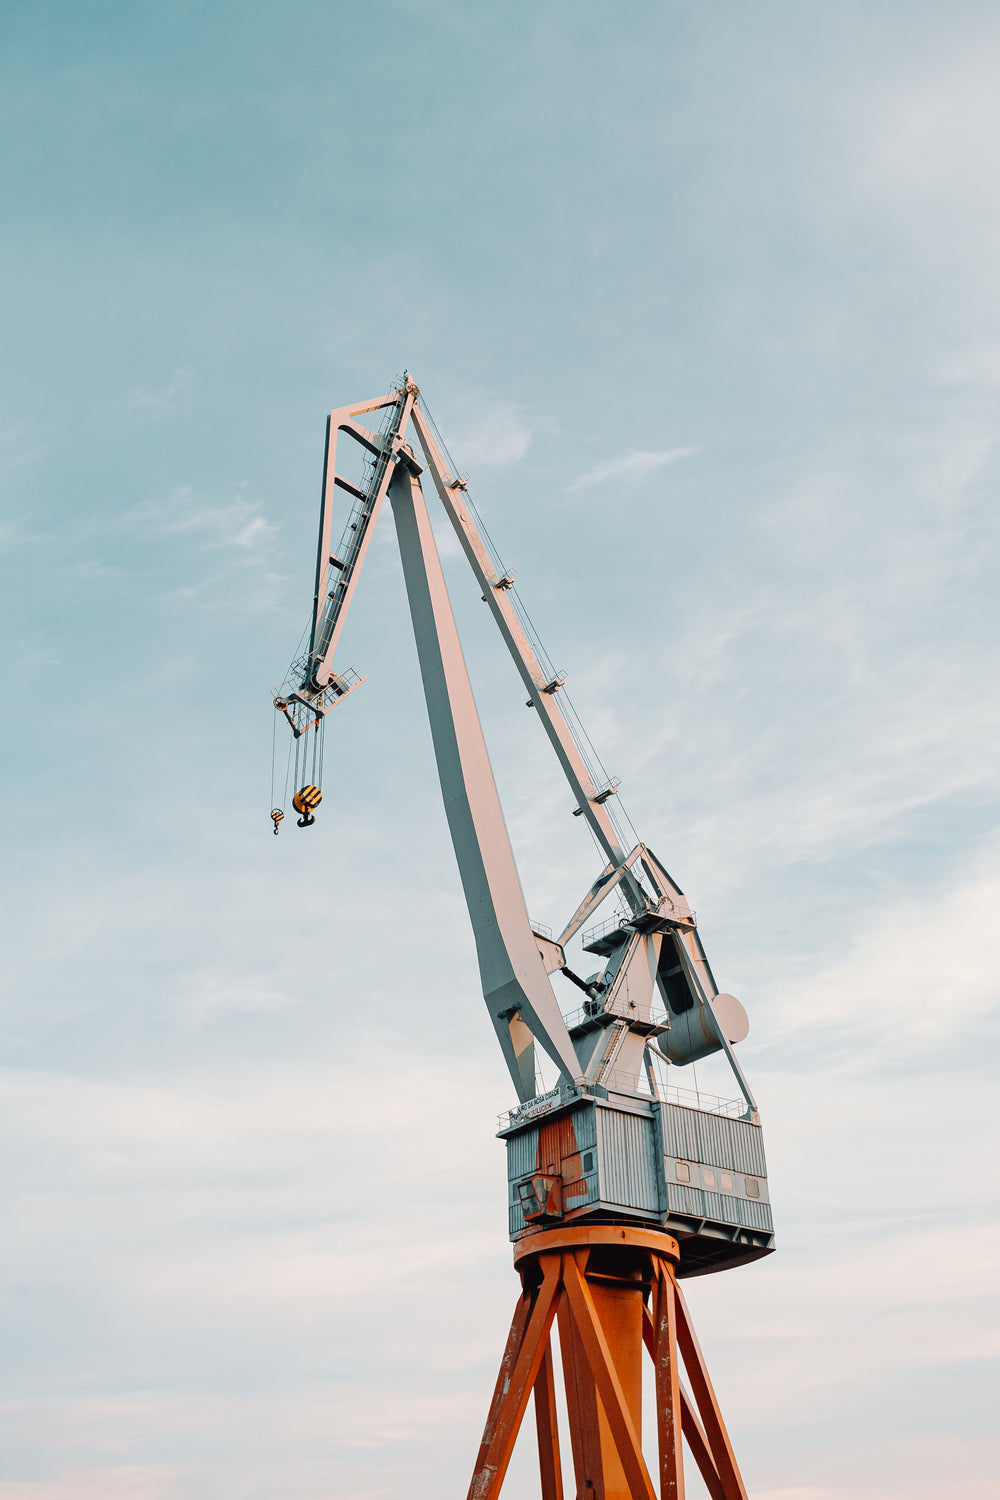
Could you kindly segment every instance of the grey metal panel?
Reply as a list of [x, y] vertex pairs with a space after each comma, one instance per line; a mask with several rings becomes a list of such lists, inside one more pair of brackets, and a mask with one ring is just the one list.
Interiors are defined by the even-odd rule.
[[739, 1209], [739, 1200], [730, 1194], [709, 1193], [705, 1195], [710, 1205], [708, 1217], [717, 1219], [721, 1222], [737, 1225], [742, 1222]]
[[[569, 1191], [564, 1185], [564, 1209], [565, 1213], [571, 1213], [599, 1202], [599, 1174], [595, 1171], [568, 1185]], [[585, 1185], [585, 1192], [580, 1191], [581, 1183]]]
[[702, 1190], [701, 1195], [704, 1206], [703, 1212], [706, 1218], [716, 1221], [723, 1221], [722, 1196], [715, 1192]]
[[677, 1105], [661, 1104], [661, 1114], [665, 1152], [670, 1155], [691, 1161], [700, 1161], [700, 1148], [698, 1130], [699, 1112]]
[[654, 1212], [659, 1209], [658, 1168], [654, 1146], [652, 1120], [649, 1116], [602, 1108], [597, 1113], [597, 1129], [602, 1201]]
[[596, 1107], [591, 1103], [580, 1109], [574, 1109], [572, 1119], [578, 1147], [581, 1152], [595, 1149], [597, 1144]]
[[721, 1216], [724, 1222], [737, 1225], [742, 1223], [740, 1207], [740, 1200], [731, 1195], [725, 1194], [720, 1196], [721, 1200]]
[[508, 1179], [512, 1182], [533, 1172], [536, 1166], [539, 1135], [539, 1127], [535, 1125], [514, 1136], [508, 1137], [507, 1144]]
[[663, 1103], [661, 1107], [665, 1151], [670, 1155], [760, 1177], [766, 1176], [761, 1127], [749, 1121], [735, 1119], [679, 1105]]
[[741, 1222], [745, 1227], [773, 1232], [773, 1221], [770, 1207], [767, 1203], [757, 1200], [741, 1200], [736, 1200], [739, 1206]]
[[751, 1122], [707, 1113], [700, 1113], [700, 1136], [704, 1162], [721, 1167], [731, 1168], [761, 1176], [766, 1175], [766, 1166], [764, 1158], [761, 1127]]
[[680, 1184], [668, 1183], [667, 1188], [667, 1195], [669, 1211], [700, 1218], [705, 1217], [701, 1191]]

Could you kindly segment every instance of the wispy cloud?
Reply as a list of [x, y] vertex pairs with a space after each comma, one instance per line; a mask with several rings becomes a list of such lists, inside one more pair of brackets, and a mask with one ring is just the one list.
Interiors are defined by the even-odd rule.
[[257, 1013], [285, 1010], [298, 1003], [296, 999], [275, 985], [253, 979], [247, 979], [214, 970], [208, 970], [189, 974], [179, 974], [176, 988], [177, 1000], [183, 1012], [196, 1021], [236, 1012]]
[[209, 547], [238, 546], [250, 553], [270, 540], [280, 527], [262, 515], [257, 504], [237, 496], [223, 505], [205, 504], [187, 485], [174, 489], [166, 501], [146, 501], [129, 512], [130, 517], [146, 526], [153, 525], [166, 534], [190, 534], [201, 535]]
[[465, 396], [448, 415], [446, 440], [455, 462], [463, 469], [478, 467], [508, 467], [523, 458], [531, 444], [535, 427], [521, 407], [509, 400]]
[[165, 415], [190, 390], [195, 377], [191, 370], [178, 367], [167, 380], [156, 384], [150, 384], [133, 388], [125, 398], [124, 405], [129, 409], [156, 415]]
[[[1000, 957], [1000, 939], [989, 915], [996, 910], [1000, 887], [996, 871], [997, 845], [992, 841], [982, 849], [980, 866], [956, 884], [946, 877], [935, 888], [916, 890], [878, 908], [867, 920], [862, 912], [857, 935], [825, 966], [807, 977], [789, 975], [787, 989], [774, 997], [770, 1017], [773, 1038], [777, 1041], [779, 1023], [785, 1034], [804, 1033], [831, 1059], [846, 1052], [857, 1057], [859, 1040], [868, 1050], [879, 1045], [901, 1059], [932, 1061], [966, 1045], [969, 1032], [988, 1026], [996, 1007], [996, 975]], [[928, 930], [948, 934], [948, 942], [928, 940]]]
[[582, 473], [566, 487], [567, 493], [582, 493], [608, 482], [613, 482], [620, 487], [634, 488], [660, 469], [697, 453], [699, 449], [695, 447], [678, 447], [673, 449], [654, 451], [631, 449], [619, 457], [604, 463]]

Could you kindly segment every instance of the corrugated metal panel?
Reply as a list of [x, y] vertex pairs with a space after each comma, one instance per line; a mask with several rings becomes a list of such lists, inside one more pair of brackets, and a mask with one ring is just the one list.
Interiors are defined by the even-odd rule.
[[535, 1171], [537, 1166], [547, 1167], [540, 1152], [551, 1156], [554, 1171], [559, 1171], [561, 1160], [576, 1153], [596, 1149], [595, 1106], [589, 1103], [553, 1121], [534, 1124], [507, 1138], [508, 1180], [515, 1181]]
[[553, 1120], [541, 1123], [539, 1127], [538, 1142], [538, 1163], [541, 1170], [550, 1170], [556, 1173], [560, 1172], [563, 1159], [574, 1154], [577, 1148], [572, 1116], [562, 1115]]
[[670, 1155], [684, 1159], [698, 1161], [700, 1148], [697, 1129], [698, 1115], [696, 1111], [674, 1105], [664, 1104], [661, 1107], [665, 1151]]
[[703, 1212], [706, 1218], [716, 1221], [722, 1221], [723, 1217], [722, 1199], [720, 1194], [710, 1191], [702, 1191], [701, 1197], [704, 1205]]
[[[567, 1213], [588, 1205], [598, 1200], [598, 1176], [596, 1172], [588, 1175], [564, 1188], [564, 1209]], [[585, 1187], [585, 1191], [580, 1190]]]
[[589, 1103], [581, 1108], [575, 1109], [571, 1114], [576, 1140], [576, 1145], [575, 1149], [581, 1152], [594, 1149], [597, 1143], [596, 1126], [596, 1118], [597, 1110], [595, 1105]]
[[670, 1155], [761, 1177], [766, 1176], [761, 1127], [749, 1121], [738, 1120], [673, 1104], [661, 1104], [665, 1151]]
[[763, 1151], [761, 1126], [748, 1122], [700, 1112], [699, 1132], [704, 1162], [721, 1167], [730, 1167], [759, 1176], [767, 1175]]
[[658, 1190], [652, 1118], [602, 1107], [598, 1113], [597, 1128], [602, 1201], [655, 1212], [658, 1208]]
[[770, 1206], [762, 1201], [738, 1199], [737, 1203], [740, 1211], [740, 1221], [745, 1227], [773, 1232], [773, 1221]]
[[523, 1133], [508, 1137], [507, 1142], [508, 1177], [509, 1181], [514, 1181], [533, 1172], [536, 1165], [539, 1134], [539, 1128], [536, 1124], [525, 1129]]
[[758, 1201], [740, 1199], [732, 1196], [702, 1191], [682, 1185], [669, 1183], [667, 1187], [669, 1212], [773, 1233], [773, 1224], [769, 1205]]
[[740, 1202], [735, 1196], [725, 1194], [706, 1192], [704, 1196], [706, 1203], [706, 1216], [717, 1221], [739, 1226], [743, 1221], [740, 1215]]
[[700, 1218], [705, 1217], [702, 1202], [702, 1195], [700, 1191], [686, 1186], [669, 1183], [667, 1187], [668, 1206], [670, 1211]]
[[719, 1194], [720, 1206], [720, 1217], [722, 1221], [730, 1224], [737, 1225], [742, 1223], [740, 1211], [740, 1201], [734, 1196], [727, 1194]]

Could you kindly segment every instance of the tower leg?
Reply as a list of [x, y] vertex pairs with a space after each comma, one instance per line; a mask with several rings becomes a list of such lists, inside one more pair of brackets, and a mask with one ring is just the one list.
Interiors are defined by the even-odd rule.
[[684, 1500], [684, 1483], [681, 1442], [683, 1428], [679, 1371], [676, 1353], [676, 1319], [675, 1286], [672, 1275], [667, 1273], [661, 1264], [655, 1263], [652, 1293], [652, 1316], [649, 1320], [651, 1336], [648, 1343], [654, 1366], [658, 1435], [660, 1492], [662, 1500]]
[[[559, 1333], [567, 1379], [567, 1403], [576, 1464], [578, 1494], [594, 1500], [632, 1500], [638, 1478], [635, 1458], [640, 1457], [642, 1378], [641, 1357], [642, 1283], [632, 1280], [615, 1285], [610, 1278], [589, 1277], [565, 1257], [563, 1267], [564, 1296], [559, 1307]], [[623, 1448], [620, 1434], [627, 1431], [629, 1435]]]
[[560, 1283], [559, 1257], [549, 1257], [542, 1267], [541, 1283], [523, 1296], [516, 1308], [467, 1500], [494, 1500], [499, 1493], [527, 1404], [548, 1348], [549, 1333], [556, 1309], [556, 1298]]
[[554, 1372], [551, 1345], [547, 1343], [534, 1389], [534, 1399], [542, 1500], [563, 1500], [563, 1496]]
[[602, 1500], [604, 1456], [602, 1420], [595, 1382], [567, 1302], [561, 1298], [558, 1310], [558, 1327], [577, 1495]]
[[[713, 1500], [748, 1500], [674, 1269], [679, 1257], [676, 1241], [661, 1231], [619, 1226], [581, 1226], [535, 1233], [516, 1245], [515, 1260], [525, 1286], [514, 1316], [467, 1500], [497, 1500], [530, 1395], [534, 1391], [542, 1500], [564, 1500], [550, 1331], [557, 1318], [578, 1500], [684, 1500], [682, 1438], [686, 1440]], [[641, 1449], [642, 1343], [653, 1357], [659, 1456], [658, 1486], [654, 1487]], [[694, 1395], [687, 1394], [679, 1373], [682, 1357]]]

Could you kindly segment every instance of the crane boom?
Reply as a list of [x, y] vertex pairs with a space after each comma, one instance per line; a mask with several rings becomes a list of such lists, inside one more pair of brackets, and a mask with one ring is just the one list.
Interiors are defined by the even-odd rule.
[[531, 928], [430, 523], [415, 464], [412, 460], [399, 463], [389, 489], [445, 808], [476, 943], [485, 1002], [521, 1101], [531, 1100], [536, 1091], [532, 1038], [543, 1046], [568, 1084], [578, 1074], [579, 1064]]

